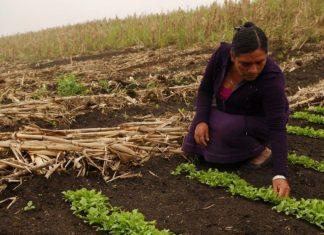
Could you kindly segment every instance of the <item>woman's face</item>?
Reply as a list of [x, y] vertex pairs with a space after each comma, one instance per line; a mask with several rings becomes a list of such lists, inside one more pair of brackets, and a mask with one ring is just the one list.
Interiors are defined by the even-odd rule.
[[238, 73], [244, 80], [251, 81], [257, 78], [257, 77], [262, 71], [266, 63], [267, 58], [267, 54], [262, 49], [258, 49], [254, 51], [249, 53], [242, 54], [238, 56], [235, 56], [232, 52], [231, 55], [231, 59], [234, 65], [235, 69]]

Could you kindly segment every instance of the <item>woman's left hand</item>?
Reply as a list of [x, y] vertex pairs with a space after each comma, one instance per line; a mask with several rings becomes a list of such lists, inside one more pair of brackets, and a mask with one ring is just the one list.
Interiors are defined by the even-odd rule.
[[290, 192], [290, 187], [288, 181], [284, 179], [276, 179], [272, 181], [272, 183], [273, 191], [278, 194], [278, 196], [282, 198], [287, 197], [289, 196]]

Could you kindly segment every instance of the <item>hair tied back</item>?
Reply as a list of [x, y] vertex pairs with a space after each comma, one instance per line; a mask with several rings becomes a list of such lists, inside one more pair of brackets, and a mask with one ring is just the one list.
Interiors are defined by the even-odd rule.
[[238, 32], [244, 29], [249, 28], [255, 27], [255, 24], [251, 22], [247, 22], [242, 25], [234, 27], [234, 29], [237, 33]]
[[257, 26], [252, 22], [245, 22], [244, 24], [236, 27], [234, 27], [235, 31], [236, 31], [233, 37], [232, 44], [232, 52], [233, 50], [235, 56], [237, 56], [245, 53], [252, 52], [259, 48], [263, 50], [266, 54], [268, 51], [268, 41], [267, 37], [263, 31], [262, 29]]
[[244, 23], [243, 27], [247, 28], [254, 27], [255, 27], [255, 24], [252, 22], [248, 22]]

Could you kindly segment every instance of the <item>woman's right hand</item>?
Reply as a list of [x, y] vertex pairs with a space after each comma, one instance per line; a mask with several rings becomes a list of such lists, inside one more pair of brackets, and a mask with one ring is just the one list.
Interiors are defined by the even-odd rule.
[[209, 131], [208, 124], [204, 122], [200, 122], [196, 127], [195, 129], [194, 138], [197, 144], [205, 146], [207, 146], [207, 145], [209, 141]]

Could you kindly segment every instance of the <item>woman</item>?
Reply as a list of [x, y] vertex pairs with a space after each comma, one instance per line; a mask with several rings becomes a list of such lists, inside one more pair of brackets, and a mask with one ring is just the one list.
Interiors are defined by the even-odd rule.
[[287, 140], [286, 125], [288, 117], [288, 104], [284, 89], [284, 75], [278, 66], [268, 55], [268, 41], [265, 33], [251, 22], [248, 22], [237, 28], [231, 44], [222, 43], [210, 60], [199, 88], [196, 106], [196, 113], [188, 134], [185, 139], [182, 147], [185, 152], [198, 154], [204, 157], [205, 161], [222, 164], [233, 163], [248, 160], [248, 165], [252, 168], [260, 168], [273, 160], [273, 177], [272, 182], [273, 190], [281, 197], [289, 197], [290, 189], [287, 177]]

